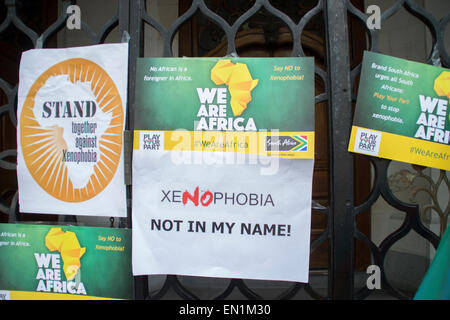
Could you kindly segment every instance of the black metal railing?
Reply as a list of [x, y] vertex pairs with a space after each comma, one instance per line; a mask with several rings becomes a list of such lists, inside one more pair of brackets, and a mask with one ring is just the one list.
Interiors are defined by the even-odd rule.
[[[326, 216], [327, 224], [323, 233], [310, 244], [312, 254], [323, 242], [328, 242], [328, 288], [325, 294], [309, 284], [293, 283], [280, 291], [276, 299], [292, 299], [303, 289], [312, 299], [365, 299], [373, 292], [365, 287], [355, 289], [355, 238], [369, 248], [373, 263], [381, 267], [381, 286], [389, 294], [400, 299], [411, 298], [395, 288], [386, 277], [384, 267], [388, 250], [413, 229], [436, 248], [440, 238], [422, 223], [420, 208], [417, 204], [400, 201], [393, 193], [388, 181], [389, 160], [370, 158], [375, 176], [370, 195], [363, 203], [355, 205], [354, 194], [354, 157], [347, 149], [352, 120], [352, 104], [356, 99], [356, 83], [361, 70], [361, 63], [353, 68], [350, 67], [347, 16], [355, 17], [364, 28], [369, 42], [369, 50], [379, 52], [378, 30], [369, 30], [365, 24], [367, 16], [348, 0], [320, 0], [297, 22], [293, 21], [288, 14], [278, 9], [268, 0], [255, 0], [252, 6], [230, 25], [225, 19], [210, 9], [203, 0], [195, 0], [167, 29], [148, 12], [145, 0], [117, 0], [117, 11], [98, 32], [94, 32], [86, 22], [82, 21], [81, 30], [86, 33], [92, 44], [103, 43], [112, 31], [118, 28], [119, 43], [125, 33], [130, 36], [129, 62], [127, 130], [133, 130], [133, 118], [136, 58], [144, 56], [144, 25], [150, 26], [160, 33], [163, 43], [163, 57], [171, 57], [174, 38], [184, 23], [197, 14], [201, 14], [223, 30], [227, 43], [226, 55], [237, 56], [235, 40], [238, 32], [243, 24], [260, 10], [264, 10], [284, 23], [292, 35], [292, 56], [297, 57], [305, 56], [301, 40], [305, 27], [314, 18], [320, 15], [325, 31], [326, 59], [326, 70], [316, 66], [315, 74], [325, 85], [324, 91], [315, 96], [315, 103], [326, 103], [328, 108], [329, 156], [329, 199], [327, 207], [313, 201], [313, 211]], [[36, 48], [46, 47], [51, 39], [65, 27], [68, 16], [66, 8], [77, 1], [59, 0], [60, 12], [56, 20], [41, 32], [31, 28], [24, 22], [23, 14], [19, 15], [18, 11], [26, 1], [6, 0], [2, 2], [5, 14], [0, 24], [0, 37], [17, 32]], [[446, 50], [444, 36], [450, 20], [450, 11], [439, 21], [413, 0], [398, 0], [381, 15], [382, 24], [400, 10], [404, 9], [424, 23], [430, 32], [433, 51], [425, 62], [450, 67], [450, 57]], [[406, 213], [402, 225], [377, 246], [368, 235], [359, 230], [356, 223], [357, 216], [365, 213], [381, 197], [391, 206]], [[200, 295], [183, 284], [182, 277], [167, 275], [161, 287], [153, 292], [149, 292], [147, 276], [135, 277], [136, 299], [162, 299], [171, 291], [183, 299], [198, 299]], [[7, 121], [16, 126], [17, 83], [10, 83], [0, 77], [0, 89], [6, 103], [0, 107], [0, 118], [2, 125]], [[17, 186], [13, 184], [0, 193], [0, 212], [7, 215], [10, 223], [22, 220], [18, 205]], [[236, 289], [247, 299], [261, 299], [266, 298], [254, 290], [243, 279], [231, 279], [212, 299], [227, 299]], [[0, 144], [0, 172], [15, 172], [17, 150]], [[131, 191], [128, 185], [128, 218], [120, 220], [120, 227], [131, 227]], [[441, 171], [441, 181], [450, 193], [450, 186], [446, 171]], [[442, 210], [442, 223], [447, 223], [449, 205]], [[413, 167], [415, 176], [421, 175], [423, 168]], [[19, 52], [27, 49], [18, 42]], [[68, 219], [76, 222], [76, 216]], [[8, 136], [2, 131], [3, 139]]]

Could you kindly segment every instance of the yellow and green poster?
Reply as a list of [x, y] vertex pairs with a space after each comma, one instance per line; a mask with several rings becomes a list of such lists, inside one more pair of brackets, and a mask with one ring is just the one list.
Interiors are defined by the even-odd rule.
[[131, 271], [131, 237], [130, 230], [126, 229], [70, 226], [60, 226], [25, 224], [0, 224], [0, 300], [65, 300], [124, 299], [133, 299], [133, 279]]
[[133, 275], [166, 274], [308, 282], [312, 176], [314, 163], [314, 64], [311, 58], [143, 58], [137, 61], [133, 156], [133, 232]]
[[355, 113], [348, 151], [442, 169], [450, 171], [450, 70], [435, 66], [410, 61], [398, 58], [366, 51], [364, 55], [360, 82]]

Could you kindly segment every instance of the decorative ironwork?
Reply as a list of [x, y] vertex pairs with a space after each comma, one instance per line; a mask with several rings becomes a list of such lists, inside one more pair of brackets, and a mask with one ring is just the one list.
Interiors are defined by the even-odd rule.
[[431, 210], [433, 210], [438, 214], [440, 221], [440, 228], [439, 237], [442, 237], [447, 227], [450, 210], [450, 199], [447, 203], [445, 209], [441, 205], [438, 199], [438, 193], [439, 189], [442, 185], [447, 187], [447, 193], [450, 193], [450, 183], [446, 171], [440, 170], [439, 178], [435, 183], [430, 176], [423, 174], [423, 170], [417, 170], [417, 174], [416, 177], [425, 179], [429, 184], [430, 187], [428, 189], [424, 188], [416, 188], [412, 191], [411, 195], [412, 197], [411, 201], [414, 202], [416, 197], [418, 193], [423, 192], [429, 194], [431, 198], [432, 203], [421, 208], [421, 215], [422, 219], [426, 220], [427, 213], [430, 215], [429, 219], [431, 222]]
[[[439, 237], [442, 237], [446, 229], [450, 212], [450, 198], [446, 204], [440, 202], [438, 198], [440, 188], [443, 188], [442, 193], [446, 191], [450, 194], [450, 184], [449, 179], [445, 170], [439, 170], [439, 176], [435, 182], [431, 176], [424, 174], [425, 167], [415, 165], [411, 165], [415, 172], [404, 169], [395, 173], [388, 178], [391, 189], [393, 192], [400, 191], [408, 191], [410, 195], [410, 201], [413, 203], [418, 203], [417, 198], [418, 194], [423, 193], [427, 194], [430, 197], [431, 203], [421, 207], [421, 217], [422, 221], [431, 222], [433, 209], [438, 214], [440, 227]], [[422, 187], [418, 187], [415, 183], [418, 179], [422, 179], [428, 183], [428, 188]]]
[[[282, 291], [277, 298], [288, 299], [295, 297], [302, 289], [314, 299], [365, 299], [373, 292], [365, 288], [354, 291], [354, 239], [358, 240], [370, 249], [374, 264], [380, 266], [382, 273], [382, 288], [395, 297], [402, 299], [410, 298], [396, 289], [388, 280], [383, 266], [389, 249], [412, 229], [437, 248], [440, 238], [423, 225], [421, 216], [433, 208], [441, 218], [441, 232], [448, 222], [449, 205], [444, 209], [439, 206], [435, 197], [439, 186], [450, 188], [447, 174], [442, 171], [436, 183], [419, 170], [403, 175], [407, 184], [419, 177], [428, 180], [431, 189], [416, 189], [409, 204], [396, 198], [390, 185], [388, 174], [389, 160], [369, 158], [373, 165], [375, 178], [371, 193], [363, 203], [355, 206], [353, 196], [353, 156], [347, 152], [347, 142], [352, 119], [352, 101], [356, 100], [356, 90], [352, 90], [360, 73], [361, 64], [350, 70], [347, 24], [347, 15], [352, 15], [364, 26], [368, 17], [354, 6], [350, 0], [317, 0], [314, 5], [309, 1], [297, 1], [301, 14], [295, 15], [284, 1], [257, 0], [227, 21], [221, 15], [220, 10], [215, 10], [211, 4], [215, 1], [193, 0], [188, 10], [177, 18], [167, 29], [152, 17], [146, 9], [144, 0], [117, 0], [117, 11], [97, 34], [84, 21], [81, 28], [89, 37], [92, 44], [102, 43], [114, 28], [118, 27], [120, 36], [126, 31], [130, 34], [129, 85], [127, 129], [133, 130], [132, 116], [134, 101], [136, 58], [143, 56], [144, 40], [143, 25], [147, 24], [159, 32], [164, 42], [163, 57], [171, 57], [174, 38], [181, 26], [195, 15], [199, 15], [216, 26], [217, 31], [211, 45], [225, 38], [227, 42], [226, 55], [237, 55], [235, 40], [238, 32], [254, 21], [269, 19], [279, 22], [291, 32], [293, 43], [291, 56], [305, 56], [300, 37], [308, 24], [314, 19], [323, 26], [326, 38], [327, 70], [316, 67], [315, 73], [325, 84], [324, 92], [315, 97], [316, 103], [327, 102], [329, 113], [330, 197], [329, 206], [323, 206], [314, 201], [312, 209], [327, 217], [327, 228], [311, 245], [312, 252], [326, 241], [329, 249], [328, 288], [326, 296], [321, 294], [309, 284], [292, 283], [290, 287]], [[399, 0], [382, 13], [382, 23], [403, 8], [426, 25], [432, 36], [432, 51], [425, 63], [433, 64], [440, 63], [446, 67], [450, 67], [450, 58], [445, 46], [444, 35], [450, 20], [450, 13], [438, 21], [427, 11], [412, 0]], [[36, 48], [45, 47], [51, 38], [64, 28], [67, 17], [66, 8], [77, 1], [60, 0], [61, 10], [57, 20], [43, 31], [27, 26], [17, 11], [23, 1], [5, 0], [6, 14], [0, 25], [0, 36], [5, 36], [13, 28]], [[356, 227], [356, 217], [371, 207], [380, 196], [391, 206], [406, 213], [403, 223], [399, 228], [385, 238], [378, 246]], [[182, 299], [198, 299], [198, 295], [187, 288], [177, 276], [167, 275], [162, 287], [155, 292], [148, 293], [148, 276], [135, 277], [137, 299], [162, 299], [171, 289]], [[0, 119], [7, 117], [13, 125], [17, 126], [16, 109], [17, 85], [0, 78], [0, 88], [7, 102], [0, 107]], [[10, 222], [19, 221], [17, 189], [0, 190], [0, 212], [8, 215]], [[264, 299], [242, 279], [230, 279], [227, 286], [214, 299], [226, 299], [234, 290], [238, 290], [248, 299]], [[15, 159], [17, 152], [13, 147], [0, 151], [0, 169], [10, 171], [16, 170]], [[421, 191], [431, 195], [432, 204], [421, 209], [414, 202], [414, 196]], [[378, 31], [366, 29], [370, 51], [379, 51]], [[131, 226], [130, 210], [127, 219], [121, 219], [121, 227]], [[278, 25], [266, 33], [270, 41], [270, 32], [277, 31]]]
[[[402, 185], [410, 186], [415, 178], [420, 177], [427, 179], [430, 183], [431, 190], [421, 188], [413, 191], [412, 203], [405, 203], [396, 198], [389, 183], [388, 170], [391, 160], [373, 158], [369, 157], [374, 167], [375, 180], [371, 194], [365, 202], [354, 208], [355, 215], [360, 214], [373, 205], [380, 195], [393, 207], [406, 213], [403, 223], [399, 228], [385, 238], [378, 247], [365, 235], [356, 228], [354, 237], [370, 248], [374, 264], [378, 265], [382, 272], [382, 288], [391, 295], [400, 299], [406, 299], [410, 298], [395, 288], [388, 280], [384, 268], [384, 264], [388, 250], [398, 241], [412, 230], [416, 231], [422, 237], [428, 241], [436, 248], [440, 239], [422, 223], [421, 212], [418, 204], [414, 203], [414, 196], [421, 191], [427, 192], [432, 196], [433, 204], [422, 208], [422, 213], [433, 208], [445, 219], [441, 219], [441, 236], [447, 225], [448, 205], [444, 212], [440, 207], [436, 198], [437, 189], [444, 180], [448, 187], [448, 180], [445, 171], [441, 170], [441, 175], [437, 183], [434, 183], [430, 177], [426, 176], [418, 166], [413, 166], [417, 172], [400, 172]], [[450, 12], [438, 22], [431, 14], [411, 0], [398, 0], [391, 7], [383, 12], [381, 16], [381, 24], [403, 8], [421, 21], [427, 26], [431, 33], [433, 49], [425, 63], [437, 65], [436, 60], [440, 61], [445, 68], [449, 66], [448, 55], [444, 46], [444, 35], [442, 31], [448, 24], [450, 16]], [[366, 27], [369, 43], [369, 50], [379, 52], [378, 39], [379, 30], [370, 30]], [[358, 19], [364, 27], [368, 17], [356, 8], [347, 0], [348, 11]], [[367, 288], [363, 288], [354, 294], [357, 299], [366, 298], [371, 292]], [[360, 74], [361, 64], [351, 70], [352, 86], [354, 86], [356, 78]], [[393, 189], [403, 186], [396, 184]], [[356, 100], [356, 93], [351, 99]]]

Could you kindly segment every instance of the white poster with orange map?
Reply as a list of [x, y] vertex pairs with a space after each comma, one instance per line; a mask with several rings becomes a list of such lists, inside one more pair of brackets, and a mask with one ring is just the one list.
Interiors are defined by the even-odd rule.
[[59, 49], [35, 49], [24, 52], [20, 63], [18, 97], [17, 124], [17, 169], [20, 212], [29, 213], [58, 214], [126, 217], [126, 194], [124, 182], [123, 137], [127, 90], [128, 44], [105, 44], [93, 46]]

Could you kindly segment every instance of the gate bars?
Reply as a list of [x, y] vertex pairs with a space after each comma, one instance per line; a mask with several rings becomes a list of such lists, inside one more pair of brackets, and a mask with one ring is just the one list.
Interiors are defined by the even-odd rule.
[[[358, 289], [354, 288], [354, 240], [359, 240], [370, 249], [373, 263], [381, 268], [381, 286], [386, 292], [399, 299], [411, 299], [392, 286], [386, 276], [384, 267], [387, 251], [413, 229], [436, 248], [441, 238], [423, 225], [419, 205], [412, 203], [405, 203], [395, 197], [388, 182], [388, 169], [390, 160], [369, 157], [374, 167], [374, 182], [370, 195], [362, 204], [354, 206], [354, 178], [353, 155], [347, 149], [352, 120], [352, 102], [357, 99], [353, 89], [362, 65], [350, 69], [347, 18], [349, 14], [357, 18], [364, 27], [368, 16], [353, 6], [349, 0], [321, 0], [296, 23], [285, 13], [274, 7], [269, 0], [255, 0], [253, 6], [230, 25], [221, 17], [209, 9], [204, 0], [193, 0], [189, 9], [175, 20], [169, 28], [165, 28], [148, 13], [145, 0], [117, 0], [117, 13], [96, 33], [82, 20], [81, 28], [89, 37], [92, 44], [103, 43], [112, 30], [118, 28], [120, 39], [126, 30], [130, 36], [129, 62], [127, 130], [133, 131], [133, 117], [136, 63], [136, 58], [144, 56], [144, 25], [149, 25], [159, 32], [164, 42], [163, 57], [173, 57], [172, 46], [175, 35], [183, 24], [199, 11], [224, 31], [228, 43], [227, 54], [237, 56], [235, 40], [238, 31], [245, 21], [263, 8], [286, 24], [292, 34], [293, 44], [291, 56], [296, 57], [305, 56], [300, 39], [305, 26], [314, 16], [323, 15], [326, 35], [327, 71], [316, 66], [315, 73], [325, 84], [325, 92], [315, 96], [315, 103], [328, 101], [329, 127], [330, 187], [329, 206], [325, 207], [314, 201], [312, 207], [316, 211], [327, 216], [327, 227], [321, 236], [311, 243], [311, 253], [325, 241], [329, 241], [328, 292], [324, 297], [309, 284], [295, 283], [278, 295], [277, 299], [291, 299], [303, 288], [313, 299], [364, 299], [372, 293], [365, 287]], [[383, 240], [378, 247], [368, 236], [358, 230], [355, 217], [371, 207], [380, 196], [393, 207], [406, 213], [403, 224]], [[450, 67], [450, 58], [445, 48], [444, 35], [450, 20], [450, 12], [439, 21], [412, 0], [398, 0], [388, 9], [383, 12], [381, 18], [382, 23], [403, 8], [424, 23], [431, 33], [433, 50], [426, 62], [430, 64], [440, 63], [445, 67]], [[24, 34], [36, 48], [42, 48], [50, 38], [64, 28], [68, 17], [67, 7], [77, 1], [59, 0], [61, 11], [56, 21], [40, 35], [23, 23], [16, 10], [24, 2], [20, 0], [4, 0], [8, 15], [0, 23], [0, 38], [11, 27]], [[148, 276], [135, 277], [135, 299], [159, 299], [164, 297], [171, 288], [183, 299], [198, 299], [197, 295], [185, 287], [177, 276], [167, 275], [164, 285], [155, 293], [148, 293]], [[446, 172], [442, 170], [437, 183], [423, 173], [423, 167], [412, 166], [414, 178], [425, 178], [430, 184], [430, 190], [421, 190], [432, 194], [433, 208], [441, 217], [441, 230], [446, 226], [450, 208], [450, 203], [443, 209], [436, 200], [437, 189], [442, 185], [450, 191], [450, 184]], [[16, 109], [17, 84], [11, 85], [0, 77], [0, 88], [7, 98], [7, 103], [0, 107], [0, 119], [7, 116], [13, 125], [17, 126]], [[17, 189], [13, 193], [0, 191], [0, 212], [8, 214], [10, 224], [20, 220]], [[225, 299], [236, 289], [249, 299], [261, 299], [265, 298], [255, 292], [241, 279], [230, 279], [228, 286], [213, 299]], [[0, 169], [16, 171], [17, 149], [0, 150]], [[378, 52], [378, 31], [365, 28], [369, 42], [369, 50]], [[131, 188], [127, 185], [128, 217], [120, 221], [119, 227], [131, 227]], [[76, 221], [76, 217], [63, 217], [67, 220]], [[131, 147], [126, 157], [131, 158]]]

